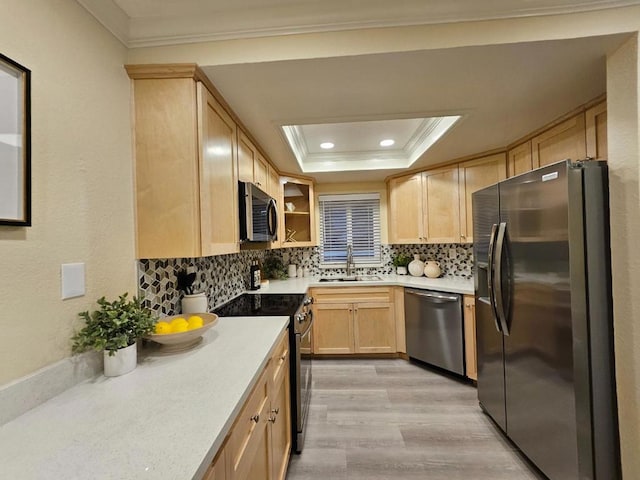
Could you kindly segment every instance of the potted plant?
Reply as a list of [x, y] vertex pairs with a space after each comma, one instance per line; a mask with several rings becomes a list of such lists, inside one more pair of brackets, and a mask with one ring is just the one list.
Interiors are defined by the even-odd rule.
[[411, 261], [411, 257], [407, 254], [399, 253], [393, 257], [393, 264], [396, 268], [397, 274], [402, 275], [407, 275], [407, 267]]
[[187, 270], [182, 270], [177, 273], [177, 289], [184, 292], [184, 295], [181, 301], [182, 313], [204, 313], [208, 312], [208, 300], [204, 292], [194, 292], [194, 284], [196, 277], [196, 272], [187, 273]]
[[103, 352], [104, 360], [104, 372], [106, 376], [116, 376], [125, 374], [133, 370], [137, 363], [137, 339], [153, 331], [155, 326], [156, 318], [149, 309], [143, 307], [141, 301], [135, 297], [129, 300], [124, 292], [117, 301], [109, 302], [103, 297], [98, 300], [99, 309], [91, 313], [87, 310], [78, 314], [85, 321], [86, 325], [72, 337], [73, 345], [72, 349], [73, 353], [80, 353], [92, 349]]

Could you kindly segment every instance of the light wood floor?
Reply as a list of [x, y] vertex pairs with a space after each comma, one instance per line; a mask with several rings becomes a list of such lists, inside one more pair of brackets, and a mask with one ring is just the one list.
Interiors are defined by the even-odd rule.
[[474, 387], [402, 360], [313, 360], [313, 388], [306, 441], [302, 455], [292, 454], [287, 480], [426, 480], [538, 480], [542, 478], [532, 471], [480, 410]]

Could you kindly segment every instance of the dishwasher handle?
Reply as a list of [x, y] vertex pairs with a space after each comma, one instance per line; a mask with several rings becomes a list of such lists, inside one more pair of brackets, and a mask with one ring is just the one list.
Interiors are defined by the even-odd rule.
[[455, 296], [445, 295], [433, 293], [422, 292], [414, 290], [407, 290], [406, 288], [405, 292], [409, 294], [427, 298], [430, 299], [439, 300], [449, 302], [456, 302], [460, 300], [459, 296]]

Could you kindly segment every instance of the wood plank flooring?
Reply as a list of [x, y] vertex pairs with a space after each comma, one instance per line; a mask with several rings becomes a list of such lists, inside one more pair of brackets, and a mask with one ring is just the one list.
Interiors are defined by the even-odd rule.
[[313, 387], [305, 446], [302, 455], [292, 454], [287, 480], [425, 480], [540, 480], [544, 478], [530, 470], [526, 463], [479, 409], [475, 387], [403, 360], [336, 359], [332, 360], [319, 359], [313, 362]]

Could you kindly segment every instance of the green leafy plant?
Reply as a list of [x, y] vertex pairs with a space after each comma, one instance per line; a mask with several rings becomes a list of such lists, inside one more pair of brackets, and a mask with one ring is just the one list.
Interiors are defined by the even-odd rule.
[[108, 351], [111, 356], [119, 349], [132, 345], [139, 338], [153, 331], [155, 327], [156, 318], [149, 309], [143, 307], [140, 299], [134, 297], [130, 300], [127, 299], [127, 293], [123, 293], [117, 301], [109, 302], [103, 297], [97, 300], [100, 309], [91, 313], [87, 311], [78, 314], [87, 325], [72, 337], [73, 344], [72, 349], [73, 353], [80, 353], [92, 349], [99, 351]]
[[263, 270], [265, 278], [274, 279], [286, 279], [288, 275], [284, 265], [282, 261], [279, 257], [274, 256], [266, 257], [263, 263]]
[[411, 261], [411, 257], [406, 254], [400, 253], [396, 255], [395, 255], [392, 260], [395, 267], [407, 267]]

